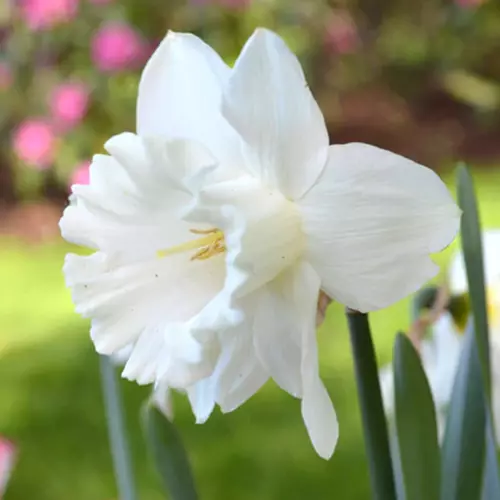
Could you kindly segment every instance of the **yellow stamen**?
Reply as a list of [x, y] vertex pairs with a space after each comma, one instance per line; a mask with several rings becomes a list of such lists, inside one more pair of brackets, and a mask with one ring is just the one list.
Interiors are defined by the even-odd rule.
[[198, 234], [202, 235], [202, 234], [206, 235], [211, 234], [218, 233], [222, 234], [222, 232], [215, 228], [211, 228], [211, 229], [204, 230], [198, 229], [190, 229], [190, 232], [194, 234]]
[[216, 228], [207, 230], [193, 229], [190, 230], [191, 233], [205, 236], [188, 242], [165, 249], [157, 251], [157, 255], [159, 258], [192, 250], [196, 250], [195, 254], [191, 257], [191, 260], [205, 260], [213, 256], [225, 251], [224, 233]]

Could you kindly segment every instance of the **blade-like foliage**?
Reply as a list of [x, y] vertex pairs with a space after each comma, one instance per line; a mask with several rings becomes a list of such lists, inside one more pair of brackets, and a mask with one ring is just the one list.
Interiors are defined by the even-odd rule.
[[440, 484], [440, 455], [436, 423], [435, 407], [428, 382], [420, 360], [420, 356], [407, 336], [401, 333], [396, 336], [393, 359], [396, 417], [396, 424], [405, 494], [406, 500], [439, 500]]
[[480, 222], [472, 178], [465, 165], [459, 165], [457, 172], [457, 193], [459, 205], [463, 212], [461, 220], [461, 237], [462, 247], [466, 269], [469, 293], [479, 358], [488, 405], [490, 408], [491, 392], [489, 348], [486, 290], [485, 288], [483, 255]]
[[442, 452], [442, 469], [441, 500], [469, 500], [480, 497], [485, 447], [485, 430], [486, 414], [480, 365], [472, 322], [470, 321], [466, 330], [462, 351], [449, 406]]
[[189, 462], [180, 436], [175, 426], [151, 403], [146, 403], [142, 410], [142, 420], [144, 431], [154, 462], [162, 480], [165, 490], [169, 493], [171, 500], [197, 500], [197, 493]]

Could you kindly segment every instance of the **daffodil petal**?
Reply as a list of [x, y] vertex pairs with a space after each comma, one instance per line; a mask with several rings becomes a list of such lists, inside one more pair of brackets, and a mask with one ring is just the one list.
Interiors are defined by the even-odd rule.
[[160, 382], [155, 385], [151, 400], [155, 406], [159, 409], [168, 420], [173, 421], [174, 419], [174, 407], [173, 402], [172, 391], [168, 385], [164, 382]]
[[293, 294], [296, 275], [296, 270], [294, 265], [291, 269], [285, 271], [263, 290], [259, 292], [259, 297], [256, 309], [254, 313], [254, 342], [257, 355], [270, 374], [274, 381], [284, 390], [293, 396], [300, 398], [303, 390], [302, 385], [301, 360], [302, 356], [302, 318], [298, 315], [297, 304], [295, 303]]
[[273, 379], [285, 390], [291, 394], [302, 399], [301, 403], [303, 419], [313, 446], [321, 457], [327, 459], [332, 456], [338, 437], [338, 423], [333, 405], [320, 377], [319, 372], [318, 353], [315, 321], [320, 282], [318, 275], [307, 262], [299, 261], [275, 281], [267, 286], [265, 291], [260, 291], [254, 316], [254, 340], [257, 354], [262, 363]]
[[143, 72], [139, 86], [137, 106], [137, 132], [142, 136], [161, 136], [168, 139], [181, 138], [193, 139], [198, 141], [210, 150], [222, 165], [235, 168], [242, 164], [240, 149], [240, 138], [223, 117], [220, 110], [222, 90], [228, 79], [231, 71], [216, 52], [200, 39], [191, 34], [169, 32], [149, 60]]
[[[197, 422], [204, 422], [210, 414], [216, 402], [223, 412], [230, 412], [234, 410], [256, 393], [269, 377], [256, 355], [254, 350], [251, 324], [245, 322], [220, 331], [218, 338], [221, 346], [217, 361], [211, 374], [188, 389], [188, 393]], [[247, 312], [254, 307], [252, 297], [246, 300]]]
[[217, 402], [225, 414], [234, 410], [256, 393], [269, 378], [268, 374], [265, 370], [255, 352], [251, 325], [246, 322], [237, 327], [231, 328], [223, 333], [222, 351], [218, 366], [214, 369], [214, 375], [217, 379]]
[[236, 384], [232, 386], [231, 390], [219, 398], [218, 402], [222, 412], [227, 413], [233, 411], [243, 404], [259, 390], [266, 382], [269, 378], [269, 376], [262, 366], [256, 356], [252, 356], [246, 360], [244, 365], [238, 369], [239, 377]]
[[192, 188], [193, 180], [205, 172], [210, 173], [214, 168], [212, 156], [196, 142], [188, 141], [141, 138], [133, 134], [125, 133], [111, 139], [106, 145], [112, 156], [96, 155], [90, 167], [90, 185], [74, 185], [71, 205], [66, 208], [60, 223], [61, 233], [66, 240], [113, 254], [118, 254], [127, 261], [156, 257], [156, 251], [188, 241], [192, 236], [189, 224], [181, 219], [193, 200]]
[[[169, 140], [159, 137], [142, 137], [127, 132], [112, 137], [105, 144], [105, 148], [114, 160], [118, 162], [136, 189], [142, 194], [141, 203], [145, 205], [150, 205], [161, 200], [164, 207], [167, 201], [171, 206], [177, 203], [185, 202], [185, 194], [192, 194], [192, 180], [196, 178], [203, 172], [210, 175], [218, 163], [205, 146], [195, 141], [186, 139], [177, 139]], [[170, 196], [165, 200], [165, 186], [169, 186]]]
[[122, 376], [130, 380], [134, 380], [140, 384], [148, 384], [159, 381], [169, 385], [169, 387], [182, 389], [188, 387], [210, 375], [214, 368], [217, 358], [218, 343], [209, 341], [201, 342], [194, 338], [194, 333], [189, 327], [189, 323], [175, 323], [166, 321], [162, 322], [158, 321], [142, 331], [135, 344], [129, 359], [125, 365]]
[[353, 143], [341, 146], [331, 146], [327, 165], [317, 182], [300, 202], [307, 242], [307, 257], [322, 279], [322, 287], [331, 297], [352, 308], [364, 312], [376, 310], [388, 306], [415, 291], [438, 272], [438, 267], [430, 258], [430, 254], [441, 250], [452, 242], [459, 228], [460, 211], [452, 199], [445, 185], [433, 171], [403, 157], [369, 145]]
[[301, 367], [302, 379], [302, 415], [312, 443], [318, 455], [325, 459], [329, 459], [333, 454], [339, 435], [339, 428], [336, 414], [329, 395], [319, 375], [318, 351], [317, 344], [315, 323], [317, 300], [320, 288], [320, 278], [307, 262], [301, 262], [297, 267], [296, 279], [294, 289], [295, 303], [301, 317], [302, 337], [301, 347], [302, 351]]
[[196, 423], [201, 424], [205, 422], [208, 419], [214, 408], [216, 403], [216, 380], [212, 377], [206, 377], [191, 386], [186, 390], [191, 407], [196, 419]]
[[80, 256], [69, 254], [66, 258], [64, 270], [67, 285], [71, 288], [77, 311], [85, 317], [92, 319], [91, 335], [98, 351], [103, 354], [112, 354], [137, 339], [143, 331], [162, 321], [178, 322], [187, 321], [203, 309], [222, 288], [225, 277], [224, 257], [218, 256], [207, 261], [191, 261], [183, 255], [126, 265], [116, 265], [113, 259], [98, 252], [90, 256]]
[[223, 97], [223, 114], [248, 144], [247, 164], [264, 183], [281, 191], [284, 195], [294, 199], [300, 197], [314, 182], [320, 174], [327, 158], [328, 135], [322, 114], [308, 87], [299, 61], [279, 36], [265, 29], [257, 29], [247, 42], [235, 64]]

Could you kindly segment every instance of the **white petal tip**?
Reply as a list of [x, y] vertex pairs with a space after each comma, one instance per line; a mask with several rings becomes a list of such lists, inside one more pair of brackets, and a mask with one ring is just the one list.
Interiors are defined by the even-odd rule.
[[209, 415], [198, 415], [200, 416], [196, 416], [195, 420], [196, 424], [204, 424], [208, 419]]
[[121, 377], [125, 379], [130, 381], [134, 381], [134, 379], [129, 369], [127, 369], [127, 365], [126, 365], [121, 374]]
[[330, 460], [333, 455], [334, 450], [336, 446], [336, 442], [331, 448], [327, 449], [320, 449], [316, 448], [316, 451], [319, 457], [325, 460]]
[[185, 40], [195, 36], [190, 33], [178, 32], [170, 30], [168, 30], [167, 34], [164, 40], [168, 44], [179, 43]]
[[318, 436], [310, 436], [315, 450], [319, 457], [325, 460], [329, 460], [333, 455], [334, 452], [337, 445], [339, 435], [338, 428], [338, 424], [336, 420], [332, 424], [332, 428], [329, 433], [325, 433], [321, 438]]
[[[101, 355], [111, 356], [120, 351], [123, 348], [128, 346], [126, 345], [117, 345], [117, 343], [111, 341], [114, 340], [104, 333], [101, 329], [91, 326], [90, 332], [90, 336], [95, 348], [96, 352]], [[83, 311], [79, 310], [80, 308], [78, 306], [74, 309], [85, 318]]]
[[267, 38], [279, 39], [282, 40], [280, 36], [275, 32], [267, 28], [263, 27], [257, 27], [254, 31], [252, 37]]
[[[104, 148], [109, 154], [113, 155], [113, 150], [118, 149], [122, 149], [124, 145], [124, 141], [132, 141], [139, 138], [131, 132], [123, 132], [113, 136], [104, 143]], [[100, 156], [96, 155], [94, 157], [94, 161], [98, 160]]]
[[302, 415], [311, 441], [315, 450], [320, 457], [326, 460], [330, 459], [336, 447], [339, 435], [339, 427], [337, 417], [329, 396], [322, 382], [318, 384], [314, 383], [309, 389], [307, 397], [302, 399]]
[[254, 31], [254, 36], [264, 36], [270, 34], [274, 34], [272, 31], [266, 28], [262, 27], [257, 27]]
[[140, 377], [140, 373], [136, 366], [131, 365], [130, 359], [129, 359], [124, 368], [121, 374], [122, 378], [139, 383], [138, 378]]
[[102, 341], [98, 341], [94, 338], [92, 338], [96, 352], [100, 355], [108, 356], [112, 356], [116, 351], [108, 342]]
[[122, 378], [138, 384], [139, 385], [148, 385], [154, 383], [154, 377], [142, 373], [135, 370], [130, 370], [125, 367], [122, 373]]

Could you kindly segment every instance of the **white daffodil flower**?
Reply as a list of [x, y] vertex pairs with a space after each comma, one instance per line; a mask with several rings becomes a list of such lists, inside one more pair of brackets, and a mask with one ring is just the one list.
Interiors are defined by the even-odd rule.
[[[451, 396], [456, 372], [459, 365], [463, 334], [457, 327], [450, 313], [443, 313], [433, 326], [430, 337], [423, 340], [420, 351], [423, 367], [426, 373], [436, 407], [439, 435], [443, 437], [447, 411]], [[500, 429], [500, 230], [488, 230], [483, 233], [483, 254], [487, 292], [490, 332], [494, 417], [498, 436]], [[466, 270], [462, 252], [457, 252], [451, 260], [448, 280], [451, 295], [459, 295], [468, 293]], [[394, 389], [392, 365], [387, 365], [380, 370], [380, 380], [385, 410], [390, 419], [394, 414]]]
[[194, 35], [169, 33], [148, 62], [140, 81], [137, 112], [137, 134], [120, 134], [105, 144], [110, 156], [96, 156], [90, 170], [90, 185], [73, 187], [73, 198], [60, 223], [65, 239], [97, 250], [89, 257], [68, 255], [65, 266], [66, 279], [79, 312], [92, 320], [91, 336], [99, 353], [112, 354], [129, 344], [134, 344], [123, 374], [128, 378], [186, 391], [198, 422], [206, 420], [216, 403], [225, 411], [232, 411], [255, 393], [270, 376], [289, 393], [302, 399], [302, 414], [313, 445], [322, 458], [332, 456], [339, 429], [332, 403], [319, 376], [315, 321], [320, 288], [337, 301], [362, 312], [383, 308], [412, 293], [439, 271], [429, 255], [449, 245], [458, 230], [460, 212], [436, 173], [403, 157], [365, 144], [330, 145], [323, 117], [307, 85], [298, 60], [276, 34], [259, 28], [249, 39], [232, 69], [210, 48]]

